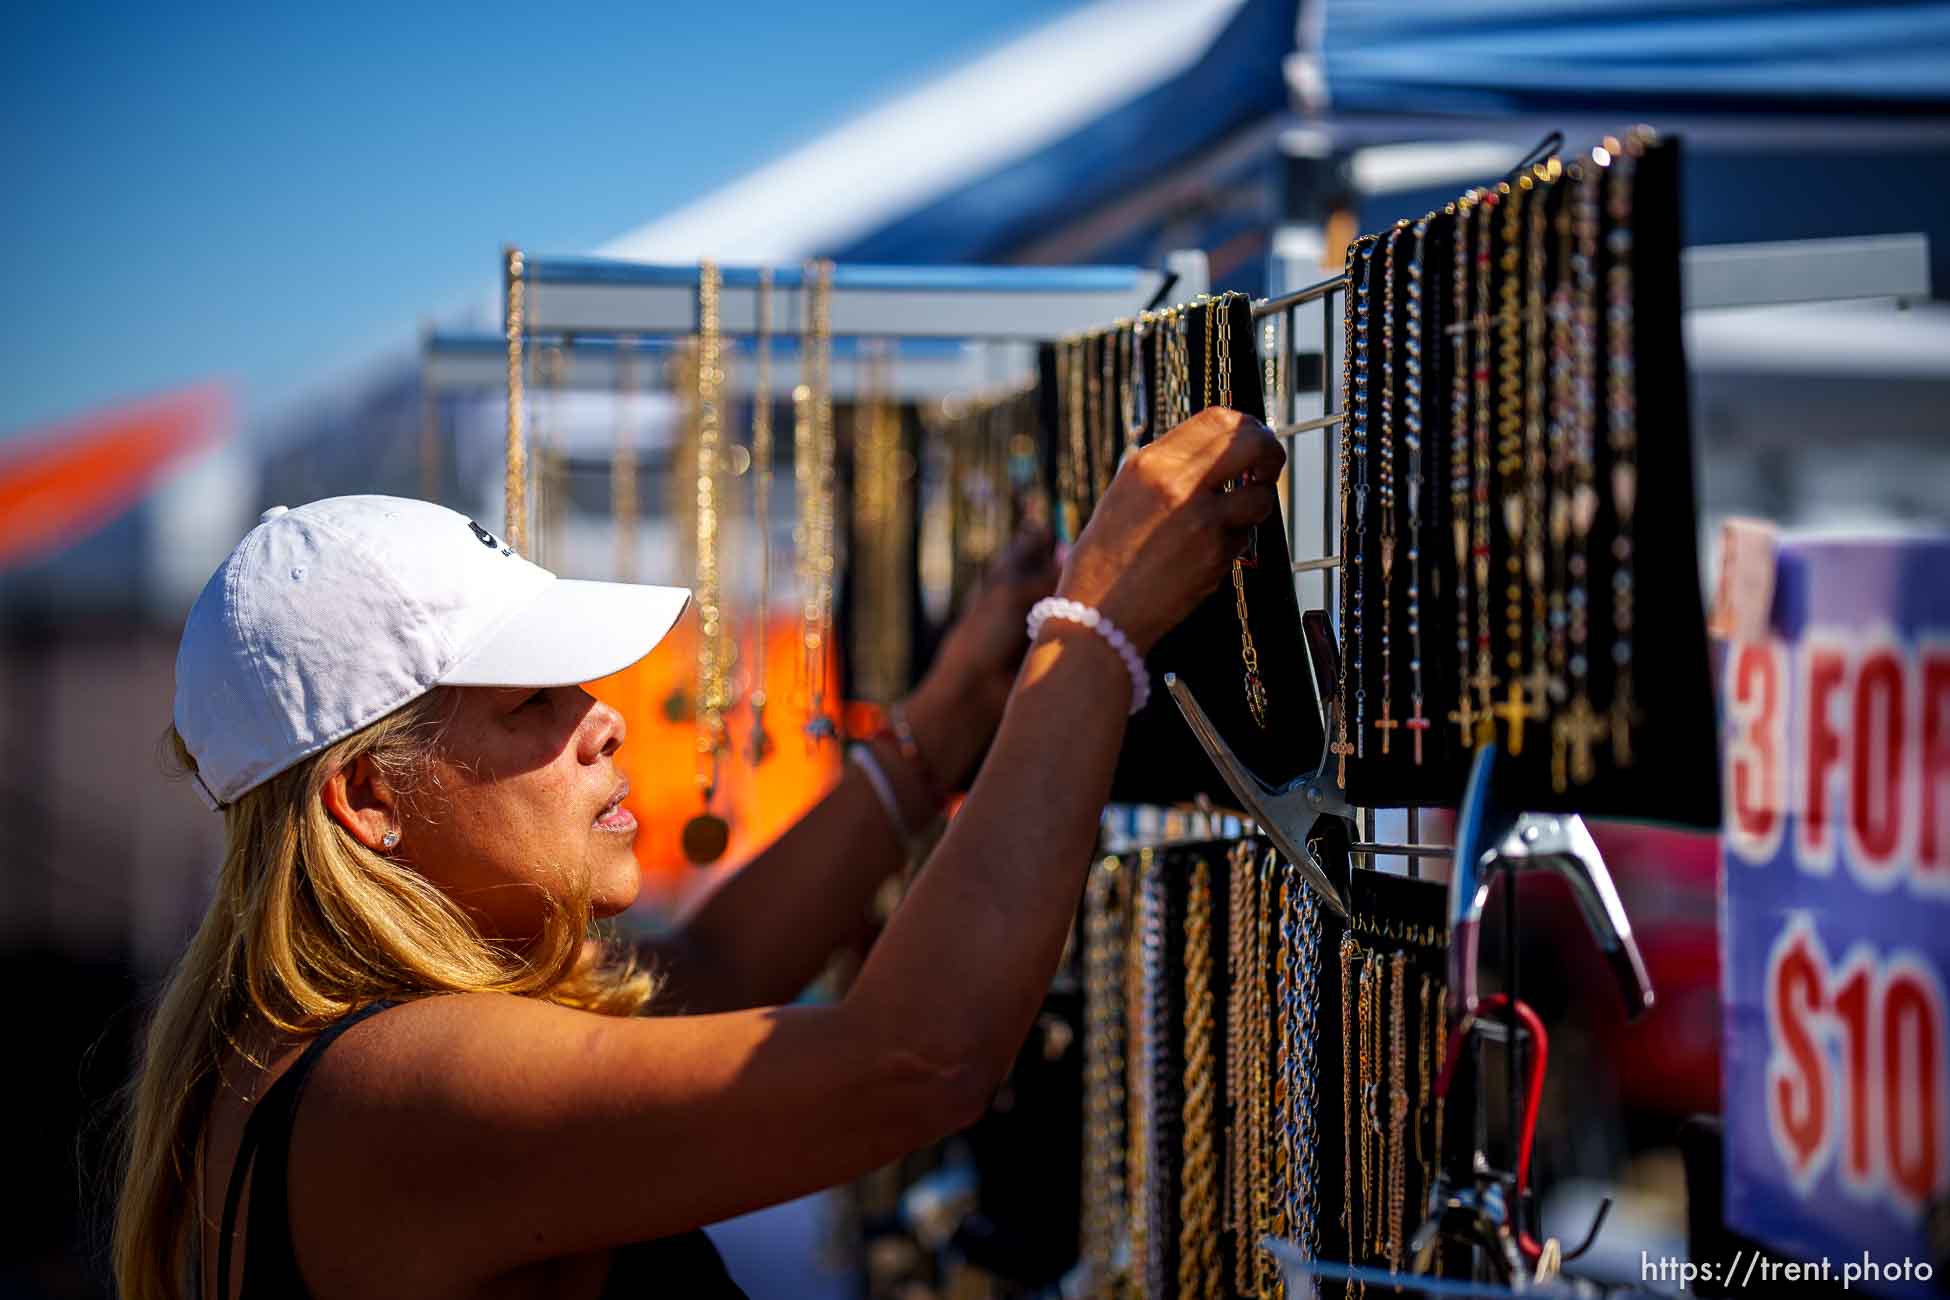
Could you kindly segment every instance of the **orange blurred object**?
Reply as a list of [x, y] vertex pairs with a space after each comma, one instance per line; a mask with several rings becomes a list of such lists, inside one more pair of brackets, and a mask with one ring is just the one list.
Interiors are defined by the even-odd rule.
[[22, 565], [83, 538], [137, 503], [163, 476], [193, 454], [218, 441], [228, 429], [231, 407], [228, 392], [219, 384], [205, 384], [93, 413], [43, 430], [18, 435], [0, 445], [0, 570]]
[[[633, 789], [626, 803], [641, 824], [635, 848], [650, 901], [669, 901], [692, 894], [701, 880], [741, 867], [807, 811], [837, 781], [843, 754], [834, 741], [812, 749], [803, 733], [807, 705], [799, 689], [800, 629], [797, 615], [773, 618], [766, 637], [766, 730], [772, 741], [770, 755], [755, 769], [749, 759], [753, 723], [749, 692], [754, 632], [749, 623], [739, 629], [734, 675], [738, 700], [726, 718], [730, 749], [721, 761], [719, 787], [711, 809], [730, 823], [729, 846], [720, 861], [700, 870], [683, 856], [679, 838], [684, 823], [703, 809], [694, 715], [698, 622], [694, 603], [656, 650], [630, 668], [587, 686], [591, 693], [623, 712], [629, 731], [617, 758]], [[835, 662], [827, 680], [840, 679]]]

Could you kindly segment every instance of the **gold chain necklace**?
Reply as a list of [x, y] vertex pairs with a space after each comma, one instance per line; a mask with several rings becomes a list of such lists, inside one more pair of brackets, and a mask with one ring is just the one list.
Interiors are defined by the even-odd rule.
[[838, 722], [827, 711], [833, 628], [833, 600], [836, 578], [836, 451], [830, 379], [832, 263], [819, 259], [806, 267], [809, 346], [805, 350], [806, 373], [804, 423], [806, 461], [799, 481], [803, 491], [801, 517], [805, 534], [801, 556], [802, 650], [801, 674], [807, 697], [807, 718], [803, 728], [811, 748], [838, 737]]
[[1111, 329], [1096, 335], [1099, 355], [1100, 384], [1097, 408], [1097, 424], [1095, 498], [1099, 500], [1108, 489], [1116, 468], [1122, 402], [1117, 380], [1117, 359], [1118, 345], [1124, 325], [1121, 321]]
[[1402, 1265], [1404, 1241], [1404, 1216], [1406, 1197], [1406, 1127], [1408, 1112], [1405, 992], [1407, 955], [1398, 949], [1391, 957], [1392, 975], [1390, 987], [1390, 1035], [1389, 1184], [1386, 1248], [1391, 1272], [1398, 1272]]
[[1234, 1288], [1241, 1293], [1250, 1293], [1254, 1257], [1249, 1224], [1251, 1144], [1248, 1073], [1251, 1003], [1249, 978], [1253, 924], [1252, 842], [1240, 839], [1231, 849], [1228, 901], [1228, 1010], [1226, 1067], [1228, 1100], [1232, 1109], [1230, 1188], [1227, 1224], [1235, 1233]]
[[1096, 1294], [1108, 1294], [1113, 1284], [1117, 1245], [1125, 1223], [1126, 1064], [1122, 972], [1127, 940], [1127, 884], [1130, 875], [1115, 857], [1105, 857], [1092, 874], [1086, 898], [1085, 1150], [1082, 1217], [1084, 1248]]
[[1524, 617], [1521, 550], [1524, 544], [1523, 455], [1524, 330], [1519, 298], [1524, 199], [1532, 187], [1531, 177], [1523, 176], [1516, 185], [1499, 187], [1505, 199], [1502, 236], [1498, 359], [1499, 369], [1497, 472], [1506, 542], [1505, 569], [1505, 657], [1507, 699], [1492, 710], [1506, 722], [1507, 750], [1514, 757], [1521, 754], [1526, 723], [1530, 715], [1522, 680]]
[[510, 249], [507, 255], [505, 276], [506, 312], [506, 374], [508, 405], [506, 414], [504, 498], [505, 506], [504, 537], [509, 547], [518, 553], [526, 552], [526, 518], [525, 513], [526, 469], [523, 427], [523, 352], [525, 341], [525, 261], [521, 251]]
[[[1339, 1222], [1343, 1232], [1349, 1263], [1355, 1263], [1358, 1251], [1353, 1208], [1355, 1202], [1353, 1180], [1355, 1168], [1356, 1104], [1355, 1067], [1357, 1062], [1355, 968], [1362, 949], [1350, 933], [1343, 933], [1339, 950], [1341, 980], [1343, 1084], [1343, 1163], [1344, 1187]], [[1348, 1288], [1351, 1293], [1361, 1284], [1355, 1283]]]
[[639, 386], [637, 366], [638, 338], [633, 334], [622, 334], [616, 341], [617, 419], [611, 466], [611, 510], [614, 522], [615, 542], [614, 568], [617, 580], [628, 583], [636, 582], [638, 543], [637, 529], [640, 506], [638, 495], [638, 461], [635, 443], [635, 404]]
[[[1247, 558], [1234, 558], [1231, 571], [1236, 613], [1240, 630], [1245, 693], [1251, 715], [1258, 726], [1264, 729], [1267, 724], [1267, 697], [1250, 624], [1244, 574], [1246, 567], [1257, 559], [1251, 553], [1257, 548], [1249, 541]], [[1232, 406], [1231, 294], [1226, 294], [1212, 304], [1208, 318], [1215, 326], [1215, 362], [1218, 373], [1218, 405], [1228, 408]], [[1213, 366], [1207, 372], [1209, 390]]]
[[1183, 1152], [1177, 1294], [1190, 1300], [1218, 1296], [1224, 1280], [1219, 1255], [1218, 1172], [1213, 1136], [1216, 1109], [1214, 1076], [1211, 923], [1212, 905], [1211, 868], [1201, 856], [1192, 863], [1184, 937], [1185, 1063], [1183, 1074]]
[[[1271, 1185], [1272, 1059], [1271, 991], [1267, 969], [1272, 940], [1273, 878], [1277, 856], [1269, 849], [1257, 862], [1255, 892], [1255, 933], [1252, 975], [1254, 990], [1253, 1034], [1254, 1038], [1252, 1091], [1255, 1171], [1253, 1191], [1253, 1236], [1255, 1243], [1273, 1232], [1273, 1201]], [[1255, 1274], [1259, 1293], [1266, 1296], [1278, 1285], [1278, 1262], [1267, 1252], [1257, 1250]]]
[[772, 742], [765, 729], [767, 644], [771, 582], [771, 501], [774, 452], [773, 443], [771, 389], [771, 302], [773, 279], [770, 268], [760, 268], [756, 302], [756, 367], [752, 411], [752, 466], [754, 474], [754, 521], [759, 553], [759, 590], [755, 623], [751, 699], [752, 729], [748, 745], [748, 760], [755, 768], [764, 762], [772, 750]]
[[1537, 186], [1528, 232], [1526, 302], [1528, 343], [1526, 405], [1525, 545], [1524, 570], [1530, 589], [1530, 688], [1533, 717], [1547, 717], [1549, 702], [1562, 697], [1562, 684], [1553, 677], [1549, 662], [1549, 584], [1546, 566], [1545, 525], [1547, 382], [1549, 376], [1547, 319], [1545, 310], [1546, 250], [1550, 186], [1561, 173], [1561, 164], [1553, 158], [1548, 166], [1539, 166], [1533, 173]]
[[726, 849], [729, 824], [712, 810], [725, 742], [724, 714], [728, 701], [726, 639], [720, 575], [721, 537], [718, 501], [723, 484], [720, 466], [723, 365], [719, 315], [720, 273], [713, 261], [699, 263], [698, 315], [699, 331], [696, 346], [696, 600], [699, 616], [696, 664], [696, 748], [703, 809], [683, 826], [681, 844], [687, 859], [700, 865], [716, 861]]

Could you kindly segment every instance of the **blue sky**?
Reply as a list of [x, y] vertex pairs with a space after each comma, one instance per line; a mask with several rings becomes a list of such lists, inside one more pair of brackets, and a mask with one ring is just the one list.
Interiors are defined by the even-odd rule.
[[1076, 0], [871, 0], [827, 6], [780, 3], [580, 6], [488, 2], [441, 8], [354, 3], [159, 6], [71, 3], [22, 7], [0, 57], [0, 116], [17, 151], [0, 218], [8, 264], [0, 272], [1, 436], [108, 402], [215, 375], [236, 381], [249, 417], [411, 336], [421, 316], [462, 305], [494, 283], [497, 250], [506, 242], [546, 251], [582, 251], [676, 206], [897, 90], [1073, 7]]

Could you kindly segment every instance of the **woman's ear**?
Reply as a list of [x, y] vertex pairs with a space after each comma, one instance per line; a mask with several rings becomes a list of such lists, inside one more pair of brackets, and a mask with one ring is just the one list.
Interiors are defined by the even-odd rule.
[[360, 755], [327, 776], [321, 795], [328, 813], [350, 834], [369, 850], [380, 853], [389, 852], [399, 844], [401, 818], [396, 795], [383, 775], [367, 755]]

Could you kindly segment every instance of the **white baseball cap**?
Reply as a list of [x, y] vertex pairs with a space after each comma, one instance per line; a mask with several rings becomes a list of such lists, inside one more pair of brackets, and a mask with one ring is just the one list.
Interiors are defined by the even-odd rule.
[[644, 657], [671, 629], [690, 598], [685, 588], [562, 579], [519, 555], [480, 525], [449, 508], [416, 500], [366, 494], [267, 510], [204, 587], [188, 616], [177, 656], [173, 723], [197, 763], [195, 785], [209, 807], [216, 808], [440, 685], [546, 687], [584, 683], [620, 670]]

